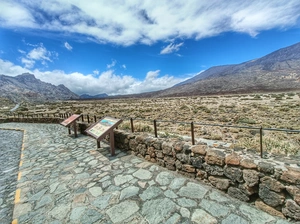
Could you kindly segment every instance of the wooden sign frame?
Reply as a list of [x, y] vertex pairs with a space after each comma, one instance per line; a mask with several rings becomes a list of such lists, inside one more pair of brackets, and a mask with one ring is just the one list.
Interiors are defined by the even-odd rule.
[[77, 128], [76, 121], [83, 115], [81, 114], [73, 114], [62, 122], [60, 124], [66, 127], [68, 127], [68, 133], [71, 134], [71, 127], [73, 124], [73, 128], [75, 137], [77, 137]]
[[100, 148], [100, 141], [104, 139], [107, 135], [110, 135], [110, 141], [111, 155], [115, 155], [114, 142], [114, 134], [113, 129], [117, 127], [123, 120], [115, 118], [109, 117], [104, 117], [99, 121], [88, 128], [85, 132], [89, 135], [93, 137], [97, 140], [97, 147]]

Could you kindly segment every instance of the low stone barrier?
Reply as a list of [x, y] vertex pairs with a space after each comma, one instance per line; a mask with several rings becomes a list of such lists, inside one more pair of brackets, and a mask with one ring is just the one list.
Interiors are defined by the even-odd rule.
[[213, 146], [209, 146], [199, 141], [196, 145], [191, 145], [191, 143], [175, 139], [155, 138], [148, 135], [131, 134], [119, 130], [115, 130], [115, 144], [117, 148], [130, 151], [137, 156], [142, 157], [149, 161], [153, 162], [189, 177], [204, 181], [221, 190], [233, 197], [246, 202], [255, 203], [256, 207], [273, 215], [283, 217], [287, 217], [300, 221], [300, 160], [296, 160], [280, 157], [271, 157], [267, 159], [262, 159], [255, 153], [250, 153], [243, 150], [236, 150], [224, 147], [217, 144]]

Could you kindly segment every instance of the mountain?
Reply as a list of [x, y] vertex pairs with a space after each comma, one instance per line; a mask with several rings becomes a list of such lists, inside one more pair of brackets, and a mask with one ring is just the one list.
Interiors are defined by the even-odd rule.
[[106, 98], [109, 96], [105, 93], [103, 93], [101, 94], [94, 95], [84, 94], [80, 95], [80, 99], [97, 99]]
[[57, 86], [47, 83], [43, 82], [40, 80], [35, 78], [34, 74], [24, 73], [15, 77], [0, 75], [0, 97], [4, 97], [9, 99], [15, 102], [19, 102], [23, 100], [30, 101], [50, 101], [59, 100], [76, 99], [80, 98], [75, 93], [71, 92], [68, 88], [61, 84]]
[[192, 78], [167, 89], [153, 93], [147, 95], [155, 95], [156, 97], [171, 96], [200, 95], [216, 94], [239, 93], [264, 92], [279, 91], [296, 91], [300, 90], [300, 43], [298, 43], [288, 47], [280, 49], [265, 56], [257, 59], [234, 65], [225, 65], [212, 67], [205, 71], [200, 73]]

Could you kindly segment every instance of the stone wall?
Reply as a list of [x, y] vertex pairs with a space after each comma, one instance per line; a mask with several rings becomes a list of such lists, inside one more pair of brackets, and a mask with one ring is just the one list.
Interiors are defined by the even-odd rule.
[[149, 161], [157, 163], [162, 166], [175, 171], [189, 177], [203, 181], [225, 192], [233, 197], [246, 202], [255, 203], [255, 206], [273, 215], [278, 216], [291, 218], [295, 220], [300, 220], [300, 161], [296, 161], [287, 158], [283, 159], [275, 158], [262, 159], [255, 153], [251, 154], [242, 150], [237, 150], [226, 148], [216, 145], [212, 147], [200, 142], [195, 145], [191, 145], [191, 143], [174, 139], [156, 138], [146, 135], [131, 134], [116, 129], [115, 134], [115, 144], [117, 148], [130, 151], [137, 156], [142, 157]]
[[60, 118], [51, 118], [43, 117], [45, 118], [40, 117], [38, 118], [0, 118], [0, 123], [16, 122], [27, 123], [52, 123], [57, 124], [61, 123], [64, 119]]

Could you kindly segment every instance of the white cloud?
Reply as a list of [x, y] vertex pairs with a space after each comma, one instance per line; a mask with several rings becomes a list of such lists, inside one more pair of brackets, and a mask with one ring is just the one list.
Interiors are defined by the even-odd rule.
[[111, 64], [107, 64], [107, 69], [113, 68], [116, 64], [118, 62], [116, 60], [112, 59], [112, 63]]
[[81, 34], [86, 35], [88, 39], [103, 43], [107, 42], [126, 46], [138, 43], [151, 44], [160, 41], [167, 41], [188, 38], [199, 39], [216, 35], [225, 32], [243, 32], [253, 36], [257, 35], [260, 31], [275, 28], [286, 28], [297, 25], [300, 15], [300, 0], [276, 1], [265, 1], [259, 0], [245, 1], [229, 0], [225, 1], [215, 0], [206, 1], [192, 0], [187, 1], [177, 0], [168, 1], [166, 0], [157, 1], [154, 5], [152, 0], [139, 1], [139, 0], [122, 1], [122, 5], [119, 1], [111, 1], [75, 0], [71, 1], [67, 0], [27, 1], [7, 0], [5, 1], [0, 1], [1, 12], [0, 17], [0, 26], [13, 29], [17, 27], [76, 34]]
[[123, 69], [126, 69], [126, 65], [124, 63], [122, 66]]
[[[129, 75], [121, 75], [115, 74], [114, 70], [110, 69], [101, 73], [97, 69], [91, 74], [84, 74], [76, 72], [72, 73], [66, 73], [60, 70], [46, 71], [41, 71], [37, 69], [30, 69], [21, 67], [10, 62], [0, 59], [0, 74], [15, 76], [27, 72], [34, 74], [39, 79], [45, 82], [51, 83], [55, 85], [63, 84], [76, 93], [80, 95], [86, 93], [93, 95], [101, 93], [106, 93], [110, 95], [129, 94], [153, 91], [164, 89], [172, 86], [184, 80], [185, 79], [178, 78], [168, 75], [159, 76], [161, 71], [157, 70], [148, 72], [143, 80], [139, 80]], [[99, 76], [95, 77], [94, 74], [98, 72]]]
[[67, 42], [65, 42], [64, 45], [67, 50], [72, 51], [73, 47]]
[[[171, 43], [169, 45], [165, 47], [161, 50], [160, 54], [168, 54], [179, 51], [180, 47], [184, 44], [182, 43], [177, 44]], [[180, 56], [179, 54], [178, 56]]]
[[26, 43], [28, 46], [35, 47], [27, 53], [23, 50], [18, 50], [23, 56], [21, 57], [21, 61], [25, 66], [25, 68], [33, 68], [36, 62], [39, 61], [42, 65], [47, 66], [47, 62], [51, 62], [53, 61], [52, 58], [56, 58], [58, 57], [58, 53], [49, 51], [44, 47], [42, 43], [41, 43], [38, 45], [34, 45]]

